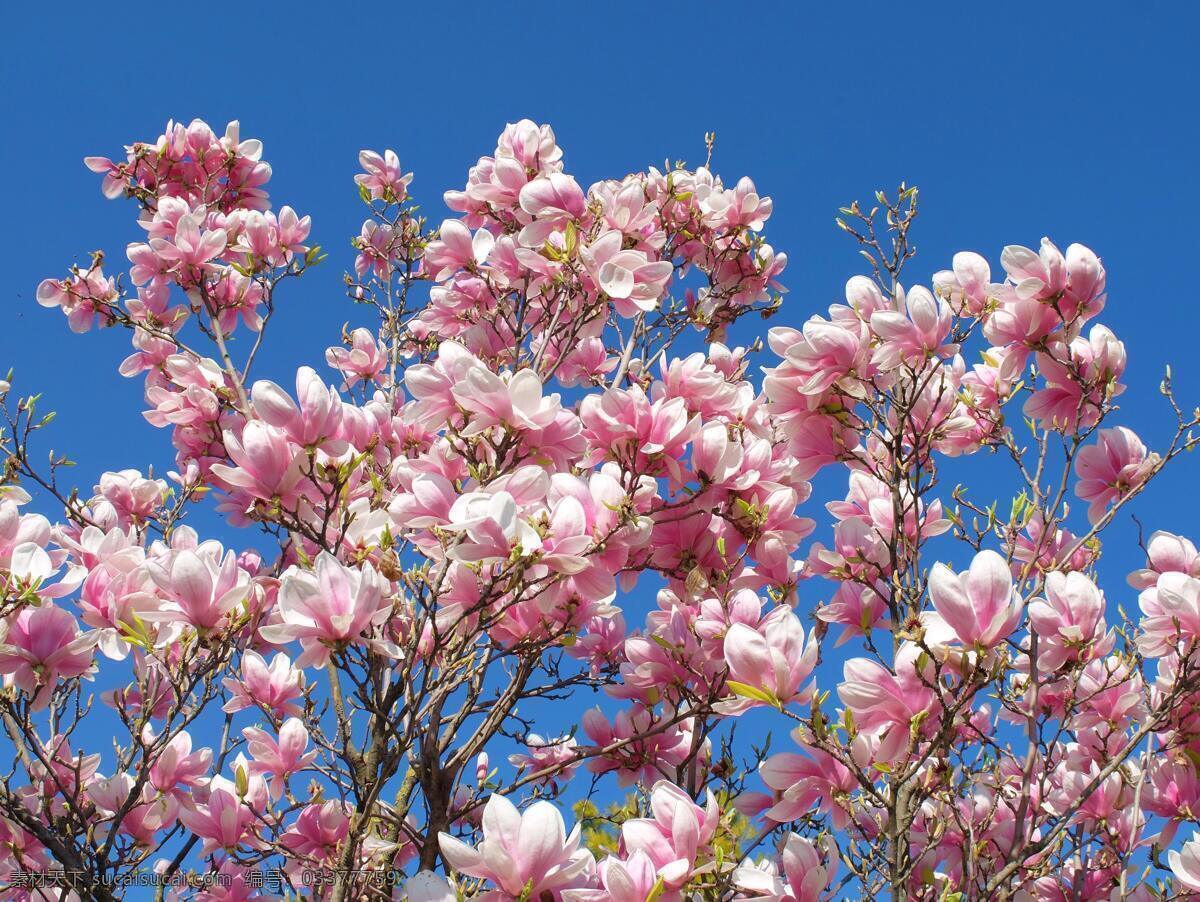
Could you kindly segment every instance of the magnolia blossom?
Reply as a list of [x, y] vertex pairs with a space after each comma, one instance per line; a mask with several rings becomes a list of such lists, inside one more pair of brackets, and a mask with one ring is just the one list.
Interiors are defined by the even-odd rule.
[[806, 642], [803, 627], [794, 613], [784, 606], [775, 609], [756, 630], [743, 623], [734, 623], [725, 636], [723, 646], [726, 659], [729, 665], [729, 686], [739, 698], [732, 702], [723, 703], [722, 711], [736, 715], [763, 702], [777, 706], [790, 703], [805, 704], [812, 696], [812, 687], [802, 688], [802, 684], [816, 665], [818, 649], [811, 632]]
[[1200, 832], [1194, 832], [1192, 840], [1183, 845], [1181, 850], [1170, 850], [1168, 854], [1168, 862], [1173, 873], [1187, 891], [1200, 893]]
[[757, 865], [747, 861], [734, 872], [734, 882], [747, 899], [762, 899], [774, 902], [817, 902], [824, 897], [836, 872], [836, 859], [832, 859], [832, 865], [827, 865], [828, 857], [821, 854], [812, 842], [794, 833], [788, 833], [781, 842], [779, 852], [779, 867], [774, 862], [764, 861]]
[[1013, 590], [1011, 570], [1002, 557], [992, 551], [985, 550], [976, 555], [968, 571], [957, 576], [943, 564], [936, 564], [930, 573], [929, 582], [930, 597], [934, 608], [960, 642], [969, 647], [992, 648], [1009, 635], [1020, 620], [1023, 605], [1022, 600]]
[[[362, 639], [386, 621], [391, 612], [387, 583], [369, 564], [360, 569], [348, 568], [326, 551], [317, 556], [313, 572], [294, 567], [283, 575], [279, 592], [279, 622], [260, 627], [259, 633], [265, 641], [280, 644], [298, 640], [304, 652], [295, 661], [295, 667], [320, 666], [327, 660], [332, 647]], [[371, 638], [372, 644], [383, 650], [389, 650], [387, 643]]]
[[482, 825], [483, 839], [475, 849], [445, 832], [439, 834], [441, 853], [452, 868], [468, 876], [485, 878], [498, 888], [480, 898], [497, 900], [516, 899], [525, 894], [531, 898], [538, 898], [544, 893], [553, 894], [586, 882], [594, 863], [591, 853], [580, 847], [580, 830], [577, 824], [568, 837], [561, 815], [554, 806], [546, 802], [536, 802], [522, 813], [505, 797], [493, 793], [484, 809]]
[[1046, 599], [1036, 599], [1029, 605], [1029, 617], [1032, 626], [1039, 636], [1038, 667], [1044, 671], [1055, 671], [1071, 659], [1084, 655], [1104, 654], [1108, 651], [1101, 642], [1105, 630], [1104, 609], [1104, 596], [1084, 574], [1052, 572], [1046, 576]]
[[1137, 489], [1159, 464], [1160, 458], [1156, 453], [1149, 453], [1137, 435], [1126, 427], [1118, 427], [1099, 431], [1095, 444], [1086, 446], [1080, 450], [1076, 459], [1075, 468], [1079, 480], [1075, 488], [1076, 495], [1089, 503], [1088, 516], [1093, 525], [1102, 518], [1107, 507]]
[[652, 817], [627, 820], [622, 826], [622, 843], [631, 852], [642, 851], [650, 858], [667, 888], [679, 890], [695, 871], [698, 853], [713, 840], [720, 818], [720, 812], [715, 797], [709, 791], [705, 807], [701, 808], [681, 789], [666, 781], [659, 781], [651, 789], [650, 806]]
[[276, 717], [301, 714], [301, 707], [296, 703], [304, 697], [305, 679], [303, 670], [296, 668], [288, 657], [282, 653], [275, 655], [269, 666], [261, 655], [249, 648], [243, 654], [240, 678], [226, 678], [224, 685], [232, 696], [222, 709], [230, 713], [260, 706], [269, 711]]
[[1200, 578], [1193, 578], [1178, 572], [1170, 572], [1160, 575], [1155, 586], [1142, 592], [1139, 601], [1143, 613], [1142, 634], [1138, 641], [1138, 646], [1142, 653], [1152, 657], [1160, 657], [1176, 650], [1185, 650], [1195, 643], [1200, 642]]
[[875, 753], [878, 759], [887, 762], [894, 761], [905, 752], [918, 727], [935, 711], [934, 694], [917, 670], [921, 649], [907, 642], [897, 654], [894, 674], [877, 662], [862, 658], [851, 659], [844, 664], [844, 680], [838, 687], [838, 696], [852, 713], [856, 724], [860, 730], [879, 739], [879, 745]]
[[59, 679], [72, 679], [86, 675], [91, 671], [94, 647], [100, 637], [95, 632], [81, 633], [75, 618], [68, 612], [51, 604], [40, 607], [26, 607], [3, 623], [0, 639], [0, 674], [4, 675], [6, 684], [13, 685], [32, 697], [31, 706], [36, 710], [47, 706]]

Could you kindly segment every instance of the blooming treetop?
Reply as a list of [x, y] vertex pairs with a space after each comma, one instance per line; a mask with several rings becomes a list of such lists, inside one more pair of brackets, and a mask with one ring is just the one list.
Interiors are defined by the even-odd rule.
[[[192, 121], [112, 158], [88, 157], [107, 197], [131, 200], [140, 230], [119, 276], [101, 255], [38, 287], [38, 303], [65, 313], [69, 329], [124, 328], [133, 345], [119, 372], [144, 381], [146, 422], [170, 435], [177, 457], [167, 480], [131, 470], [103, 474], [90, 495], [61, 485], [61, 455], [38, 467], [31, 449], [50, 419], [3, 381], [5, 467], [0, 485], [0, 714], [15, 760], [0, 793], [0, 879], [57, 866], [75, 874], [69, 898], [108, 899], [137, 871], [220, 878], [172, 893], [204, 900], [264, 899], [263, 868], [312, 897], [650, 902], [689, 899], [1148, 899], [1200, 895], [1200, 840], [1179, 829], [1200, 819], [1200, 556], [1188, 538], [1155, 532], [1131, 581], [1140, 617], [1116, 616], [1094, 576], [1104, 532], [1123, 507], [1194, 442], [1196, 420], [1163, 384], [1175, 437], [1156, 451], [1112, 419], [1126, 362], [1124, 345], [1096, 319], [1107, 302], [1102, 261], [1082, 245], [1003, 248], [997, 262], [963, 251], [925, 285], [909, 282], [916, 189], [845, 208], [839, 221], [870, 262], [828, 311], [735, 347], [727, 336], [781, 310], [786, 257], [763, 238], [773, 205], [747, 177], [727, 185], [706, 166], [667, 165], [586, 186], [568, 173], [552, 129], [526, 121], [511, 124], [445, 201], [451, 216], [434, 223], [419, 215], [397, 153], [363, 151], [356, 181], [366, 212], [347, 285], [362, 322], [285, 386], [255, 377], [254, 364], [291, 282], [324, 260], [308, 217], [271, 201], [262, 143]], [[268, 541], [270, 552], [200, 537], [187, 518], [202, 503]], [[993, 461], [975, 483], [949, 490], [938, 479], [946, 461], [987, 451]], [[841, 472], [846, 495], [818, 510], [807, 481], [820, 471]], [[772, 747], [733, 737], [745, 721], [776, 732]], [[61, 512], [56, 523], [37, 513], [29, 490]], [[820, 514], [829, 535], [809, 540]]]

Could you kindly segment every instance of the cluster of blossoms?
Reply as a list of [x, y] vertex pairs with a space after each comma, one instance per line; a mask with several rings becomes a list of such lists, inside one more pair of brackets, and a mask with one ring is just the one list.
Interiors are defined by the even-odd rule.
[[[169, 434], [177, 456], [168, 480], [130, 470], [103, 474], [91, 495], [65, 490], [30, 461], [30, 438], [47, 425], [30, 397], [8, 402], [0, 499], [0, 709], [18, 772], [0, 791], [0, 880], [54, 865], [85, 875], [78, 898], [112, 899], [114, 880], [151, 867], [163, 878], [206, 872], [224, 879], [179, 894], [210, 902], [266, 898], [262, 869], [314, 897], [583, 902], [726, 900], [1200, 898], [1200, 836], [1188, 843], [1178, 828], [1200, 822], [1200, 554], [1185, 537], [1155, 532], [1131, 584], [1142, 618], [1118, 616], [1095, 581], [1102, 534], [1123, 507], [1196, 440], [1165, 382], [1178, 423], [1172, 443], [1153, 453], [1129, 428], [1108, 425], [1125, 367], [1125, 346], [1095, 319], [1106, 303], [1104, 266], [1082, 245], [1004, 248], [996, 281], [984, 257], [962, 252], [926, 286], [901, 284], [918, 195], [877, 196], [885, 226], [853, 204], [840, 221], [873, 264], [823, 316], [735, 345], [747, 314], [779, 314], [785, 258], [762, 238], [774, 205], [745, 177], [730, 188], [708, 168], [674, 165], [583, 186], [567, 172], [553, 130], [527, 121], [511, 124], [445, 202], [454, 215], [433, 228], [418, 213], [397, 154], [362, 151], [356, 183], [367, 211], [346, 289], [374, 317], [283, 386], [250, 374], [286, 283], [324, 260], [305, 217], [270, 205], [261, 143], [194, 122], [128, 148], [124, 163], [89, 157], [107, 196], [134, 199], [145, 236], [128, 246], [129, 275], [105, 276], [101, 257], [39, 287], [38, 302], [64, 311], [70, 328], [124, 327], [134, 346], [119, 372], [145, 380], [145, 420]], [[1012, 509], [962, 487], [939, 498], [939, 467], [987, 449]], [[208, 503], [233, 527], [252, 527], [262, 547], [227, 547], [184, 522]], [[840, 471], [846, 495], [828, 503], [824, 540], [815, 543], [811, 479]], [[766, 723], [791, 731], [785, 751], [737, 738]], [[25, 484], [64, 507], [60, 523], [33, 512]], [[117, 741], [91, 744], [102, 721]]]

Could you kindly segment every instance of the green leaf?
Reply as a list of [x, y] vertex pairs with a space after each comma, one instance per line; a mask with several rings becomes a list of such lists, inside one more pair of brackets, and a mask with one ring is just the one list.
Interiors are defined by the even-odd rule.
[[726, 685], [735, 695], [772, 705], [778, 708], [782, 707], [780, 700], [771, 693], [757, 687], [731, 680], [727, 680]]
[[662, 896], [665, 890], [665, 883], [664, 878], [659, 876], [652, 888], [646, 897], [646, 902], [654, 902]]

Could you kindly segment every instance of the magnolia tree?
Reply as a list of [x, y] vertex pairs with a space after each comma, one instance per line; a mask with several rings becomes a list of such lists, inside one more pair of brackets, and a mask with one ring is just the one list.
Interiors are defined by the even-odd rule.
[[[1105, 307], [1105, 268], [1083, 245], [1003, 248], [998, 273], [977, 253], [961, 252], [925, 286], [909, 283], [916, 189], [845, 208], [839, 221], [869, 262], [827, 314], [734, 347], [727, 336], [779, 311], [786, 258], [761, 237], [773, 206], [745, 177], [729, 188], [708, 167], [673, 164], [584, 187], [566, 172], [552, 129], [523, 120], [444, 199], [453, 215], [434, 226], [419, 213], [396, 153], [363, 151], [356, 181], [366, 212], [347, 289], [363, 321], [286, 386], [254, 377], [255, 362], [292, 282], [323, 260], [305, 215], [270, 204], [261, 143], [196, 121], [127, 148], [123, 159], [87, 158], [107, 197], [131, 200], [144, 238], [127, 246], [128, 274], [109, 276], [99, 255], [38, 287], [38, 302], [65, 314], [71, 331], [121, 327], [134, 345], [119, 373], [145, 381], [145, 420], [169, 434], [177, 456], [169, 480], [121, 469], [82, 494], [61, 482], [66, 458], [35, 447], [49, 419], [6, 381], [0, 521], [0, 715], [13, 760], [0, 789], [0, 848], [11, 897], [110, 899], [152, 881], [159, 897], [235, 900], [303, 893], [326, 899], [496, 900], [1143, 899], [1200, 896], [1200, 843], [1179, 830], [1200, 817], [1200, 555], [1189, 539], [1159, 531], [1145, 538], [1145, 565], [1106, 598], [1095, 575], [1104, 529], [1185, 449], [1198, 420], [1162, 385], [1175, 437], [1155, 452], [1112, 418], [1126, 360], [1123, 344], [1094, 319]], [[201, 538], [187, 517], [210, 503], [246, 537]], [[817, 472], [844, 500], [806, 506]]]

